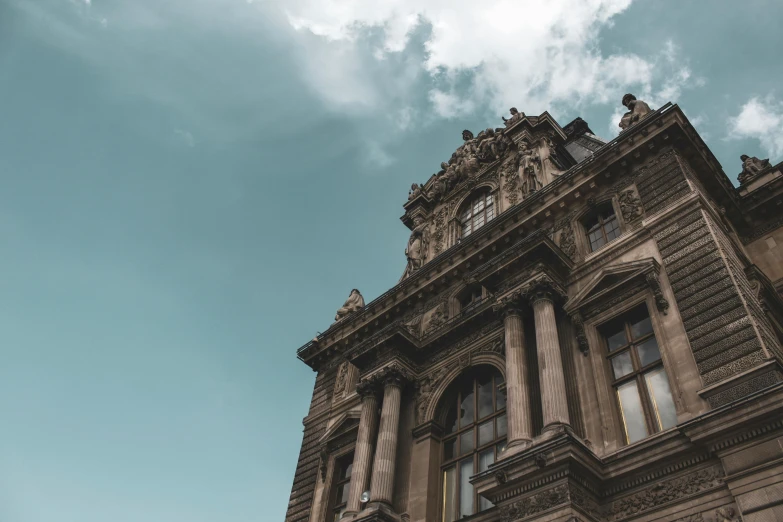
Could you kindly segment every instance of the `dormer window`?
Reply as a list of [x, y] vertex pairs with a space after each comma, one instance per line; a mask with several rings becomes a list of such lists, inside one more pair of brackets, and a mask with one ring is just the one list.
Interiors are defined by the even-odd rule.
[[591, 252], [593, 252], [620, 236], [620, 231], [619, 224], [610, 201], [599, 207], [586, 218], [583, 222], [586, 230]]
[[460, 310], [463, 312], [467, 311], [480, 304], [483, 300], [483, 288], [479, 285], [471, 285], [463, 290], [458, 296], [458, 298], [460, 305]]
[[473, 196], [464, 206], [459, 218], [461, 225], [461, 237], [465, 237], [479, 229], [495, 217], [495, 211], [493, 197], [490, 192], [484, 191]]

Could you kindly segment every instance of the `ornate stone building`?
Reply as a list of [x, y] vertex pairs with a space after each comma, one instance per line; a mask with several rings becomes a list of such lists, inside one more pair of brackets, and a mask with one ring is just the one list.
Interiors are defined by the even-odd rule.
[[530, 117], [513, 109], [503, 128], [463, 133], [463, 144], [424, 185], [412, 185], [402, 220], [412, 231], [406, 250], [407, 264], [401, 282], [369, 304], [354, 290], [331, 327], [298, 350], [298, 358], [318, 372], [285, 522], [381, 521], [450, 522], [454, 520], [592, 522], [650, 521], [709, 522], [783, 521], [783, 165], [744, 156], [739, 188], [735, 188], [678, 106], [669, 104], [656, 110], [627, 94], [621, 134], [609, 143], [597, 137], [581, 118], [561, 127], [548, 113]]

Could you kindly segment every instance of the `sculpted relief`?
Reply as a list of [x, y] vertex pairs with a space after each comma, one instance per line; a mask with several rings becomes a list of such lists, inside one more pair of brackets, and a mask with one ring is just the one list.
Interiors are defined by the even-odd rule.
[[742, 183], [748, 179], [762, 172], [770, 167], [769, 159], [760, 159], [756, 157], [751, 157], [745, 154], [741, 155], [742, 166], [742, 170], [737, 179]]
[[365, 305], [364, 299], [360, 292], [356, 289], [353, 289], [342, 307], [338, 309], [334, 320], [337, 321], [350, 314], [364, 309]]

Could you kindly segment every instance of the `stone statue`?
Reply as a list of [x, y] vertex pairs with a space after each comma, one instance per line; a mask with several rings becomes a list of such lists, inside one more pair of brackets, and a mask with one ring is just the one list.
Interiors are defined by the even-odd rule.
[[511, 118], [507, 119], [503, 116], [502, 118], [506, 127], [508, 127], [512, 125], [521, 119], [521, 115], [515, 107], [511, 107], [510, 110]]
[[352, 290], [348, 298], [340, 309], [338, 309], [335, 319], [337, 321], [350, 314], [361, 310], [366, 306], [362, 294], [356, 289], [352, 289]]
[[458, 162], [456, 166], [457, 174], [461, 180], [468, 177], [479, 168], [478, 154], [478, 141], [469, 130], [464, 130], [462, 134], [464, 143], [457, 151]]
[[498, 147], [498, 138], [494, 130], [489, 128], [484, 131], [484, 136], [478, 145], [478, 156], [481, 161], [490, 162], [500, 159]]
[[541, 166], [539, 156], [537, 152], [529, 148], [527, 142], [523, 141], [518, 144], [518, 150], [519, 174], [522, 180], [521, 189], [524, 196], [531, 194], [542, 187], [539, 175]]
[[408, 199], [409, 201], [417, 197], [422, 193], [422, 189], [421, 186], [416, 183], [413, 183], [409, 192]]
[[409, 276], [414, 272], [422, 267], [426, 254], [426, 233], [428, 225], [421, 216], [417, 216], [414, 220], [414, 226], [405, 252], [407, 260], [407, 265], [403, 279]]
[[540, 141], [540, 154], [541, 158], [540, 159], [542, 167], [545, 173], [551, 175], [548, 181], [552, 181], [557, 176], [563, 172], [554, 161], [555, 145], [550, 135], [545, 135]]
[[624, 96], [621, 103], [628, 109], [628, 113], [624, 114], [619, 124], [619, 126], [623, 131], [634, 125], [652, 111], [648, 104], [641, 100], [637, 100], [634, 95], [629, 93]]
[[756, 157], [751, 157], [743, 154], [741, 157], [743, 169], [738, 178], [741, 183], [750, 178], [762, 172], [770, 167], [769, 159], [764, 159], [762, 160]]

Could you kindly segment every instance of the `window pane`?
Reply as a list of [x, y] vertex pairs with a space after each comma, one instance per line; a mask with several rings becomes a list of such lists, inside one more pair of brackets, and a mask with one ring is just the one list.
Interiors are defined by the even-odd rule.
[[462, 237], [464, 237], [470, 234], [471, 232], [471, 222], [469, 221], [464, 221], [462, 227]]
[[460, 517], [468, 516], [473, 514], [474, 488], [469, 482], [470, 477], [473, 475], [473, 462], [472, 458], [460, 462]]
[[349, 486], [350, 482], [345, 484], [338, 485], [337, 494], [337, 503], [339, 504], [346, 503], [348, 499], [349, 491]]
[[490, 442], [494, 439], [494, 422], [491, 420], [483, 424], [479, 425], [478, 431], [478, 435], [479, 439], [478, 445], [481, 446]]
[[499, 411], [506, 408], [506, 394], [505, 390], [501, 390], [500, 387], [503, 383], [501, 379], [496, 379], [496, 382], [500, 382], [496, 389], [496, 411]]
[[620, 236], [619, 224], [615, 216], [612, 216], [604, 225], [604, 229], [608, 240], [610, 241]]
[[614, 324], [607, 327], [605, 335], [609, 351], [611, 352], [626, 345], [627, 341], [625, 331], [622, 324]]
[[650, 339], [636, 346], [637, 352], [642, 366], [645, 366], [661, 359], [659, 349], [655, 337], [651, 337]]
[[495, 449], [491, 447], [484, 451], [479, 454], [479, 472], [486, 471], [490, 465], [494, 463], [494, 457]]
[[491, 206], [493, 203], [493, 198], [491, 194], [487, 194], [486, 197], [486, 203], [487, 207]]
[[351, 462], [344, 466], [341, 471], [340, 476], [341, 479], [345, 479], [350, 478], [352, 470], [352, 465], [353, 463], [351, 459]]
[[[490, 465], [494, 463], [494, 448], [491, 448], [479, 454], [479, 472], [486, 471]], [[483, 497], [479, 497], [479, 510], [482, 511], [490, 508], [494, 506], [491, 502]]]
[[473, 210], [475, 214], [483, 210], [484, 208], [484, 203], [483, 199], [478, 199], [474, 204]]
[[634, 371], [632, 362], [630, 352], [626, 351], [617, 356], [616, 356], [611, 359], [612, 367], [615, 380], [631, 373]]
[[474, 229], [477, 229], [484, 225], [484, 214], [482, 213], [475, 216], [474, 215], [473, 221], [473, 225]]
[[617, 388], [624, 424], [628, 442], [632, 443], [642, 439], [648, 435], [645, 418], [636, 382], [635, 380]]
[[497, 428], [496, 437], [504, 437], [507, 433], [507, 419], [505, 414], [496, 418]]
[[444, 460], [448, 461], [455, 457], [455, 453], [456, 439], [452, 439], [444, 442]]
[[460, 427], [464, 427], [474, 422], [474, 404], [473, 381], [469, 381], [462, 389], [461, 395], [462, 399], [460, 406]]
[[496, 451], [498, 456], [499, 456], [505, 451], [506, 447], [506, 441], [504, 441], [496, 445]]
[[456, 519], [455, 515], [456, 493], [456, 469], [453, 466], [444, 472], [444, 497], [443, 522], [452, 522]]
[[491, 374], [486, 374], [479, 377], [478, 382], [478, 407], [479, 413], [478, 418], [483, 418], [493, 413], [494, 412], [492, 395], [493, 387], [493, 380]]
[[[446, 416], [445, 423], [446, 433], [453, 433], [457, 431], [458, 425], [458, 409], [456, 405], [449, 408]], [[457, 399], [452, 398], [453, 402]]]
[[653, 332], [652, 324], [646, 306], [644, 304], [630, 312], [628, 320], [631, 324], [632, 338], [637, 339]]
[[676, 409], [673, 400], [667, 376], [664, 369], [661, 368], [645, 374], [645, 377], [652, 400], [658, 423], [661, 429], [667, 429], [677, 424]]
[[470, 429], [460, 435], [460, 455], [463, 455], [472, 451], [474, 447], [473, 443], [474, 437], [474, 430]]

